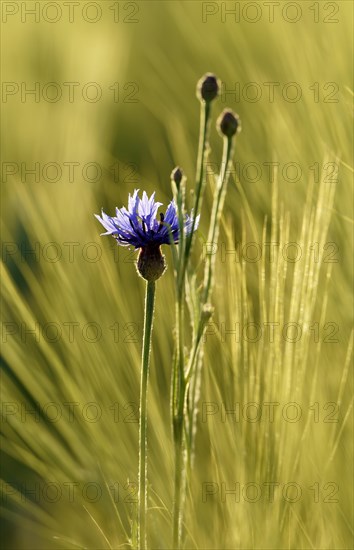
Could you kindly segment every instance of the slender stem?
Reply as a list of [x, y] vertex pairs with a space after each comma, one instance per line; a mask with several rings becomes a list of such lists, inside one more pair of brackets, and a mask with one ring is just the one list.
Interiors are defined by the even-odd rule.
[[173, 548], [178, 549], [180, 545], [182, 518], [181, 509], [181, 489], [183, 477], [183, 435], [184, 413], [185, 387], [184, 360], [184, 293], [182, 288], [180, 293], [177, 297], [176, 307], [177, 327], [177, 354], [174, 403], [173, 432], [175, 449], [175, 490], [173, 508]]
[[185, 255], [181, 271], [181, 276], [179, 284], [183, 287], [184, 281], [185, 273], [193, 240], [196, 218], [199, 212], [201, 205], [205, 180], [205, 166], [208, 138], [208, 133], [211, 110], [211, 104], [202, 102], [201, 107], [200, 130], [197, 162], [196, 183], [196, 190], [193, 214], [192, 228], [186, 240]]
[[149, 364], [151, 345], [151, 337], [153, 324], [155, 291], [155, 282], [146, 282], [145, 308], [143, 342], [141, 375], [140, 396], [139, 441], [139, 491], [138, 495], [139, 505], [138, 538], [138, 548], [144, 550], [146, 547], [146, 520], [147, 498], [147, 394], [148, 384]]
[[[186, 391], [187, 387], [184, 369], [185, 360], [184, 355], [184, 321], [185, 277], [193, 240], [194, 230], [197, 216], [201, 206], [205, 181], [205, 166], [207, 151], [208, 132], [211, 109], [210, 103], [201, 102], [201, 110], [200, 127], [196, 179], [196, 189], [191, 232], [180, 245], [180, 260], [178, 264], [177, 276], [176, 297], [177, 357], [174, 365], [173, 380], [173, 431], [175, 455], [175, 487], [173, 507], [173, 546], [176, 550], [180, 548], [182, 535], [183, 513], [182, 499], [183, 495], [183, 485], [185, 481], [185, 466], [183, 456], [183, 433]], [[181, 218], [180, 223], [180, 231], [183, 232], [183, 212], [179, 212]], [[184, 208], [184, 197], [182, 197], [181, 207]]]
[[[214, 194], [211, 221], [209, 229], [208, 240], [209, 243], [217, 243], [219, 232], [220, 219], [224, 204], [229, 174], [228, 168], [231, 161], [234, 139], [224, 137], [222, 164], [216, 188]], [[203, 332], [202, 320], [200, 318], [197, 333], [197, 337], [194, 343], [194, 347], [187, 370], [186, 377], [186, 383], [188, 387], [193, 374], [196, 377], [191, 388], [191, 403], [189, 428], [187, 447], [189, 455], [193, 453], [194, 440], [194, 429], [196, 414], [197, 389], [199, 386], [199, 378], [201, 374], [201, 363], [204, 349], [199, 347], [199, 342]], [[215, 267], [215, 255], [209, 255], [206, 260], [204, 275], [203, 289], [201, 297], [201, 307], [209, 301], [213, 287], [213, 283]], [[191, 464], [191, 456], [188, 456], [188, 464]]]
[[175, 432], [175, 481], [174, 507], [173, 512], [173, 549], [176, 550], [180, 548], [182, 519], [181, 514], [181, 494], [183, 474], [183, 443], [182, 439], [183, 431], [183, 421], [178, 423], [178, 432]]
[[[225, 137], [224, 141], [222, 161], [222, 165], [219, 176], [217, 185], [214, 196], [210, 227], [208, 237], [208, 242], [216, 245], [218, 239], [220, 218], [223, 210], [226, 193], [228, 177], [229, 175], [228, 171], [233, 145], [233, 139]], [[209, 299], [212, 288], [212, 282], [215, 266], [215, 255], [208, 255], [206, 259], [205, 272], [204, 270], [203, 296], [202, 303], [206, 304]]]

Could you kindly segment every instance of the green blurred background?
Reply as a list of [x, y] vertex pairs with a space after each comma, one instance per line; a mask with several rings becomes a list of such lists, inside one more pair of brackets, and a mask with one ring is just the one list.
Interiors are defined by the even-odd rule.
[[[352, 314], [352, 74], [352, 2], [275, 2], [272, 22], [267, 2], [146, 1], [140, 2], [38, 2], [2, 2], [2, 144], [3, 334], [3, 453], [1, 478], [6, 482], [2, 500], [4, 548], [128, 548], [134, 508], [134, 484], [137, 479], [138, 425], [136, 421], [142, 332], [144, 285], [135, 273], [132, 254], [99, 236], [100, 228], [93, 215], [102, 208], [111, 215], [136, 187], [152, 192], [166, 205], [171, 196], [169, 174], [175, 165], [183, 166], [192, 190], [199, 129], [199, 106], [195, 94], [196, 81], [208, 70], [217, 74], [223, 83], [222, 93], [213, 111], [210, 164], [219, 166], [222, 142], [215, 129], [215, 119], [226, 105], [236, 111], [242, 119], [242, 133], [237, 137], [235, 173], [231, 176], [220, 239], [230, 251], [247, 242], [261, 243], [264, 218], [269, 242], [271, 227], [278, 227], [278, 241], [302, 243], [312, 236], [301, 258], [313, 258], [302, 265], [277, 259], [279, 269], [265, 266], [265, 282], [260, 286], [260, 262], [235, 262], [218, 254], [214, 320], [207, 338], [191, 495], [186, 498], [186, 548], [352, 548], [352, 447], [350, 354]], [[173, 459], [169, 413], [170, 370], [173, 347], [174, 297], [172, 259], [167, 249], [168, 271], [158, 285], [149, 398], [150, 543], [153, 548], [170, 548], [170, 516], [173, 487]], [[221, 322], [230, 330], [235, 323], [264, 322], [260, 312], [263, 301], [267, 303], [267, 321], [285, 323], [306, 319], [303, 339], [290, 350], [282, 340], [274, 348], [262, 341], [253, 344], [220, 335]], [[286, 422], [282, 416], [274, 423], [223, 420], [220, 411], [239, 402], [265, 402], [264, 396], [282, 405], [296, 400], [302, 411], [301, 422]], [[222, 485], [273, 482], [299, 484], [303, 496], [293, 504], [280, 497], [274, 502], [223, 499]], [[212, 197], [212, 181], [208, 182], [194, 262], [202, 265]], [[23, 498], [20, 491], [56, 482], [64, 494], [52, 502], [41, 493]], [[316, 241], [327, 255], [333, 251], [336, 262], [316, 261], [309, 249]], [[88, 483], [98, 484], [103, 494], [93, 502], [81, 488]], [[62, 414], [55, 422], [48, 417], [42, 406], [54, 402]], [[202, 421], [206, 403], [216, 403], [219, 411]], [[212, 483], [216, 493], [203, 502], [205, 483]], [[70, 500], [64, 484], [78, 483], [79, 488]], [[328, 403], [335, 403], [336, 424], [323, 420], [332, 410]], [[273, 185], [267, 163], [278, 163]], [[338, 343], [324, 341], [334, 326]], [[78, 403], [74, 420], [68, 413], [68, 403]], [[320, 325], [319, 343], [315, 343], [311, 326]], [[95, 422], [87, 419], [97, 408], [103, 415]], [[325, 501], [334, 487], [338, 502]], [[316, 482], [322, 488], [318, 503], [314, 496]], [[297, 291], [302, 310], [294, 312]], [[335, 187], [334, 203], [325, 195]], [[37, 416], [24, 413], [24, 406], [34, 409]], [[274, 101], [269, 98], [270, 83], [274, 83]], [[23, 334], [25, 329], [35, 329], [35, 336]], [[26, 9], [37, 9], [37, 15], [26, 14]], [[112, 499], [111, 485], [120, 493]], [[36, 168], [38, 175], [25, 172]]]

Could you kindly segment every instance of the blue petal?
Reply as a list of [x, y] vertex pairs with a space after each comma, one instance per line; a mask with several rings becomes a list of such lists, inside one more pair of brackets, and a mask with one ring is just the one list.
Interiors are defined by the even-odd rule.
[[[101, 235], [111, 235], [115, 237], [119, 245], [126, 246], [132, 245], [136, 248], [147, 246], [151, 243], [159, 244], [170, 244], [170, 231], [175, 242], [178, 242], [179, 236], [179, 224], [176, 203], [172, 200], [167, 207], [163, 225], [156, 218], [157, 212], [162, 203], [155, 201], [155, 191], [149, 199], [144, 190], [141, 200], [138, 196], [139, 190], [134, 190], [133, 196], [129, 194], [128, 207], [116, 208], [116, 217], [110, 217], [102, 211], [101, 216], [95, 214], [95, 216], [107, 231]], [[184, 231], [187, 235], [191, 232], [193, 223], [193, 210], [190, 216], [185, 215], [184, 226]], [[195, 221], [194, 229], [197, 229], [200, 216], [198, 215]]]
[[98, 215], [94, 215], [100, 222], [107, 231], [106, 233], [102, 233], [101, 235], [109, 235], [117, 232], [117, 229], [114, 224], [112, 220], [113, 219], [109, 217], [102, 211], [102, 217]]
[[139, 196], [138, 195], [139, 189], [135, 189], [132, 197], [129, 193], [128, 206], [129, 214], [136, 215], [138, 208], [140, 200]]
[[158, 208], [163, 204], [155, 201], [154, 202], [155, 192], [151, 195], [150, 200], [144, 190], [142, 199], [139, 204], [138, 213], [140, 217], [146, 225], [148, 230], [153, 230], [155, 225], [155, 220]]

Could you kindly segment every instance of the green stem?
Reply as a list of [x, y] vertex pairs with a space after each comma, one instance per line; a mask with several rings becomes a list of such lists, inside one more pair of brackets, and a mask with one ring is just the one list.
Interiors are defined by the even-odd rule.
[[[181, 503], [183, 494], [182, 486], [185, 480], [185, 467], [183, 457], [183, 436], [185, 400], [187, 389], [184, 368], [184, 319], [185, 279], [188, 262], [193, 240], [195, 224], [201, 205], [205, 180], [205, 166], [207, 150], [208, 131], [212, 104], [201, 102], [201, 112], [196, 181], [196, 189], [193, 213], [193, 220], [191, 230], [184, 243], [180, 243], [180, 259], [177, 272], [176, 300], [177, 354], [173, 375], [173, 430], [175, 454], [175, 487], [173, 507], [173, 549], [179, 549], [181, 544], [183, 516], [183, 512]], [[184, 197], [181, 197], [182, 201], [179, 209], [180, 225], [180, 231], [183, 232], [183, 217]]]
[[189, 256], [193, 240], [196, 218], [199, 212], [201, 205], [205, 180], [204, 174], [207, 149], [208, 133], [209, 123], [211, 111], [211, 104], [201, 102], [201, 113], [200, 126], [199, 141], [197, 162], [196, 185], [196, 191], [193, 212], [193, 219], [191, 231], [186, 240], [185, 253], [184, 260], [181, 271], [181, 277], [179, 283], [180, 287], [184, 285], [185, 274]]
[[155, 291], [155, 282], [146, 282], [145, 308], [143, 342], [141, 375], [140, 396], [139, 431], [139, 491], [138, 495], [139, 507], [138, 536], [138, 548], [144, 550], [146, 547], [146, 520], [147, 498], [147, 394], [148, 384], [149, 364], [151, 345], [151, 337], [153, 324]]
[[[211, 221], [208, 236], [208, 243], [217, 243], [219, 232], [220, 219], [223, 209], [226, 194], [228, 177], [229, 175], [228, 169], [232, 156], [234, 139], [225, 137], [223, 149], [222, 164], [216, 188], [214, 194]], [[188, 464], [192, 461], [190, 454], [193, 453], [194, 440], [194, 427], [197, 409], [196, 405], [197, 397], [197, 389], [199, 385], [199, 378], [201, 374], [201, 363], [203, 351], [198, 345], [204, 329], [200, 318], [197, 332], [197, 337], [194, 343], [194, 348], [192, 352], [186, 375], [186, 382], [189, 387], [192, 374], [196, 377], [191, 388], [191, 406], [189, 418], [189, 431], [187, 440]], [[211, 255], [207, 257], [204, 273], [203, 289], [201, 299], [201, 307], [209, 302], [213, 286], [214, 273], [215, 269], [215, 255]]]
[[[210, 227], [208, 237], [208, 243], [217, 244], [219, 232], [220, 219], [223, 210], [227, 187], [228, 175], [228, 169], [231, 157], [233, 146], [233, 139], [225, 137], [223, 149], [222, 164], [214, 196]], [[204, 274], [203, 295], [202, 304], [206, 304], [209, 300], [212, 288], [212, 283], [215, 267], [215, 254], [207, 256]]]
[[181, 494], [183, 474], [183, 443], [182, 439], [183, 431], [183, 416], [182, 421], [178, 420], [178, 426], [175, 430], [175, 480], [174, 478], [175, 486], [173, 517], [173, 549], [176, 550], [180, 548], [182, 519], [181, 512]]
[[185, 388], [184, 361], [184, 293], [182, 288], [178, 294], [176, 306], [177, 328], [177, 357], [175, 379], [174, 408], [173, 427], [173, 431], [175, 451], [175, 488], [173, 508], [173, 548], [176, 549], [180, 548], [182, 518], [181, 507], [181, 489], [183, 477], [183, 435]]

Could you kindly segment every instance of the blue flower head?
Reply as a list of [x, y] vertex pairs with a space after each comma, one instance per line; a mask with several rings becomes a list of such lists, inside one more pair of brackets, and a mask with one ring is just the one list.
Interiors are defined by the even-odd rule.
[[[177, 243], [179, 239], [179, 226], [176, 202], [172, 200], [167, 207], [165, 214], [160, 213], [160, 221], [156, 219], [157, 212], [162, 203], [155, 201], [155, 192], [149, 198], [144, 190], [141, 200], [138, 194], [140, 190], [134, 190], [133, 196], [129, 195], [128, 208], [116, 208], [116, 217], [110, 217], [102, 211], [101, 216], [94, 215], [107, 231], [101, 235], [112, 235], [120, 246], [133, 246], [137, 249], [141, 249], [138, 264], [139, 273], [148, 280], [152, 280], [153, 274], [145, 270], [143, 275], [139, 263], [147, 268], [159, 263], [161, 273], [155, 279], [160, 277], [165, 269], [164, 261], [160, 249], [161, 244], [171, 244], [170, 237], [171, 233], [174, 242]], [[184, 224], [185, 234], [190, 234], [193, 224], [193, 214], [189, 217], [186, 213]], [[194, 224], [194, 230], [198, 228], [199, 220], [198, 215]], [[158, 270], [152, 267], [152, 271], [157, 273]]]

